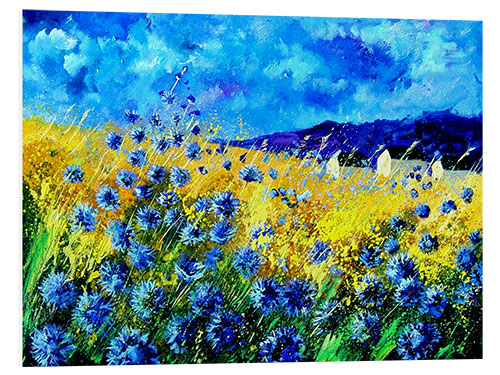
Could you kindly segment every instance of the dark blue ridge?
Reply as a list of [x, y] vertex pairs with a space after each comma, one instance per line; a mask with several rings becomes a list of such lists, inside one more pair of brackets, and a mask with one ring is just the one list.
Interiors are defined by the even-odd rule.
[[[443, 165], [447, 169], [458, 169], [465, 170], [474, 169], [478, 171], [482, 171], [482, 115], [468, 118], [447, 111], [425, 113], [420, 117], [412, 120], [407, 118], [402, 120], [379, 120], [357, 124], [326, 121], [310, 128], [292, 132], [279, 132], [241, 141], [234, 140], [228, 141], [214, 140], [215, 143], [226, 143], [233, 146], [249, 149], [262, 149], [275, 153], [285, 151], [294, 152], [296, 156], [302, 158], [312, 151], [318, 151], [323, 158], [328, 158], [337, 154], [342, 165], [363, 166], [371, 164], [381, 152], [387, 149], [393, 159], [416, 159], [430, 162], [438, 151]], [[408, 149], [416, 141], [420, 141], [410, 152], [405, 155]], [[322, 139], [331, 134], [326, 141]]]

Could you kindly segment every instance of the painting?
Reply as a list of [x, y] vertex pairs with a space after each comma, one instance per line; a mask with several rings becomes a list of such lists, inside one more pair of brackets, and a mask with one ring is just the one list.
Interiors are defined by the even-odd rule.
[[23, 329], [23, 366], [71, 366], [159, 364], [409, 360], [482, 358], [482, 22], [470, 21], [132, 13], [24, 10], [22, 15], [23, 155], [22, 185]]

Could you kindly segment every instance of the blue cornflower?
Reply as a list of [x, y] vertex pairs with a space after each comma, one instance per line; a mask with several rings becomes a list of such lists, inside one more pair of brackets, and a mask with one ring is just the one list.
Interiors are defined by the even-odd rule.
[[104, 185], [98, 189], [98, 191], [96, 194], [96, 200], [98, 204], [102, 209], [114, 211], [118, 209], [121, 203], [119, 202], [120, 197], [117, 189], [111, 187], [106, 185]]
[[117, 173], [116, 178], [116, 184], [126, 189], [130, 189], [134, 184], [136, 181], [138, 177], [136, 174], [130, 171], [126, 170], [122, 170]]
[[365, 266], [366, 267], [370, 269], [379, 266], [383, 261], [381, 254], [382, 252], [380, 248], [371, 246], [364, 246], [361, 251], [360, 256], [359, 254], [359, 259]]
[[332, 330], [337, 328], [342, 318], [342, 314], [345, 310], [345, 307], [342, 303], [335, 299], [331, 299], [320, 304], [320, 306], [316, 309], [314, 311], [312, 322], [318, 335], [328, 330]]
[[134, 142], [137, 144], [139, 144], [146, 140], [146, 132], [144, 128], [140, 127], [137, 127], [132, 129], [129, 135], [133, 142]]
[[136, 316], [147, 322], [153, 314], [165, 307], [165, 292], [163, 287], [156, 285], [152, 280], [147, 280], [134, 287], [132, 291], [130, 302], [132, 309]]
[[151, 165], [147, 173], [147, 177], [151, 183], [156, 184], [162, 183], [165, 178], [167, 173], [165, 168], [161, 166]]
[[283, 287], [282, 299], [282, 303], [288, 315], [293, 316], [298, 316], [307, 314], [312, 309], [316, 293], [316, 289], [314, 285], [307, 282], [307, 281], [299, 279], [292, 279]]
[[414, 199], [418, 198], [419, 196], [419, 194], [417, 190], [413, 188], [410, 191], [410, 196]]
[[291, 188], [287, 189], [287, 194], [291, 196], [294, 196], [296, 193], [295, 189]]
[[276, 180], [278, 176], [278, 171], [272, 168], [270, 168], [268, 172], [270, 177], [274, 180]]
[[278, 309], [280, 307], [283, 296], [283, 289], [281, 285], [277, 283], [274, 279], [268, 279], [260, 278], [254, 282], [250, 294], [250, 298], [254, 307], [260, 309], [264, 315], [267, 315], [271, 312]]
[[194, 202], [193, 206], [195, 210], [199, 213], [203, 213], [204, 212], [209, 211], [211, 203], [211, 202], [208, 198], [204, 197], [200, 197]]
[[473, 267], [470, 273], [470, 281], [473, 286], [477, 289], [482, 289], [483, 277], [483, 271], [482, 262], [477, 262]]
[[89, 335], [94, 334], [101, 334], [105, 335], [111, 327], [113, 323], [113, 309], [111, 303], [105, 298], [97, 292], [87, 293], [89, 292], [84, 292], [79, 298], [74, 310], [73, 309], [72, 318], [77, 328], [81, 329]]
[[386, 241], [384, 245], [384, 249], [388, 254], [392, 254], [399, 250], [400, 248], [400, 246], [397, 238], [396, 237], [392, 237]]
[[168, 226], [172, 226], [175, 224], [179, 224], [184, 221], [184, 217], [179, 209], [176, 208], [166, 209], [164, 219], [163, 218], [164, 223]]
[[368, 311], [360, 311], [355, 317], [353, 321], [351, 338], [361, 343], [366, 346], [375, 345], [380, 338], [381, 323], [378, 316], [376, 312], [373, 313]]
[[205, 266], [201, 261], [200, 263], [197, 259], [187, 256], [186, 254], [182, 254], [174, 263], [174, 271], [180, 279], [187, 283], [192, 283], [199, 279], [203, 277]]
[[285, 196], [287, 193], [286, 189], [282, 187], [278, 188], [278, 191], [280, 195]]
[[455, 211], [457, 208], [455, 202], [452, 200], [446, 200], [442, 203], [441, 208], [441, 213], [443, 214], [447, 214], [451, 212], [451, 211]]
[[400, 231], [404, 230], [407, 226], [407, 223], [402, 219], [397, 216], [392, 216], [389, 222], [390, 227], [394, 230], [396, 231]]
[[473, 245], [475, 245], [481, 242], [482, 238], [479, 230], [474, 230], [469, 234], [468, 239]]
[[119, 251], [122, 252], [129, 248], [131, 244], [131, 240], [135, 237], [132, 227], [120, 220], [111, 220], [106, 231], [111, 238], [111, 243], [114, 248]]
[[212, 199], [211, 206], [211, 211], [221, 218], [225, 218], [229, 219], [235, 216], [237, 212], [240, 205], [239, 200], [232, 195], [234, 194], [230, 191], [226, 191], [224, 192], [216, 193]]
[[110, 131], [107, 135], [106, 134], [105, 141], [106, 143], [111, 150], [118, 150], [122, 144], [123, 140], [122, 136], [121, 136], [115, 132]]
[[162, 130], [164, 129], [163, 123], [159, 115], [160, 114], [154, 113], [151, 117], [149, 123], [150, 121], [150, 124], [153, 129]]
[[422, 185], [421, 184], [423, 190], [428, 190], [432, 188], [432, 182], [430, 181], [426, 182], [423, 182]]
[[258, 182], [258, 183], [262, 182], [263, 178], [263, 173], [259, 170], [257, 166], [253, 164], [251, 164], [244, 166], [239, 172], [239, 178], [247, 182]]
[[175, 191], [171, 190], [172, 191], [164, 191], [160, 193], [156, 199], [158, 203], [162, 206], [169, 208], [171, 208], [177, 204], [178, 202], [179, 204], [180, 199], [178, 195]]
[[130, 152], [127, 157], [127, 161], [133, 166], [138, 167], [142, 167], [147, 162], [146, 158], [146, 154], [145, 150], [141, 149], [137, 149]]
[[429, 217], [429, 215], [431, 211], [429, 206], [425, 204], [421, 203], [418, 203], [414, 211], [415, 215], [423, 219]]
[[159, 211], [153, 208], [149, 208], [145, 206], [138, 210], [136, 216], [137, 222], [141, 230], [145, 231], [154, 229], [161, 224], [161, 215]]
[[53, 324], [49, 324], [40, 329], [36, 329], [31, 337], [32, 341], [32, 347], [31, 352], [34, 359], [39, 366], [57, 366], [63, 364], [65, 364], [75, 348], [71, 339], [71, 337], [64, 328]]
[[415, 166], [413, 168], [414, 173], [415, 172], [417, 172], [422, 170], [422, 167], [419, 165]]
[[181, 167], [173, 166], [171, 169], [170, 178], [170, 182], [176, 187], [183, 187], [191, 181], [191, 176], [189, 170], [185, 169]]
[[222, 311], [212, 315], [207, 325], [207, 341], [210, 343], [216, 354], [222, 352], [227, 353], [244, 345], [245, 339], [247, 332], [245, 321], [240, 314], [234, 313], [230, 311]]
[[259, 344], [260, 352], [259, 352], [262, 362], [299, 362], [303, 357], [303, 352], [305, 348], [304, 342], [301, 335], [297, 333], [294, 328], [285, 327], [281, 327], [271, 331], [266, 339], [265, 339]]
[[127, 266], [123, 263], [119, 263], [108, 261], [102, 263], [99, 269], [100, 280], [99, 282], [103, 290], [108, 293], [112, 295], [116, 293], [120, 293], [125, 288], [127, 281], [129, 270]]
[[395, 301], [403, 307], [410, 307], [418, 305], [421, 301], [423, 297], [425, 292], [424, 287], [419, 280], [415, 277], [412, 276], [407, 278], [402, 279], [396, 287], [395, 291], [394, 296]]
[[170, 349], [176, 354], [184, 354], [188, 348], [194, 347], [196, 338], [199, 332], [198, 321], [190, 313], [185, 316], [176, 315], [172, 316], [166, 328], [165, 336], [166, 342], [170, 347]]
[[138, 199], [147, 199], [151, 197], [153, 192], [153, 189], [150, 187], [146, 185], [139, 185], [134, 188], [134, 193]]
[[214, 247], [210, 252], [205, 253], [205, 269], [208, 271], [212, 271], [215, 273], [217, 269], [217, 264], [221, 259], [222, 261], [223, 254], [222, 250], [218, 247]]
[[130, 261], [133, 267], [142, 270], [154, 266], [153, 262], [155, 258], [155, 250], [147, 245], [134, 241], [130, 247], [128, 253]]
[[397, 352], [403, 360], [416, 360], [428, 358], [432, 353], [436, 345], [440, 341], [441, 336], [434, 324], [417, 322], [406, 325], [399, 337], [397, 343]]
[[126, 325], [110, 343], [107, 354], [106, 354], [108, 365], [132, 365], [155, 364], [159, 364], [157, 348], [148, 340], [148, 334], [146, 333], [142, 334], [138, 329], [130, 329]]
[[125, 110], [124, 113], [127, 120], [132, 124], [137, 122], [140, 118], [140, 117], [139, 113], [135, 110]]
[[217, 312], [222, 308], [224, 300], [222, 293], [214, 286], [208, 283], [199, 283], [196, 287], [191, 293], [189, 297], [191, 304], [192, 310], [195, 315], [210, 315]]
[[195, 135], [196, 135], [200, 134], [201, 130], [201, 128], [197, 125], [196, 125], [191, 129], [191, 133]]
[[470, 271], [476, 262], [477, 258], [474, 248], [466, 246], [462, 246], [458, 251], [455, 258], [455, 263], [458, 269], [466, 272]]
[[187, 245], [194, 245], [205, 240], [206, 234], [200, 227], [193, 223], [188, 221], [182, 228], [180, 231], [180, 242]]
[[82, 183], [84, 178], [84, 173], [80, 165], [68, 165], [64, 170], [62, 175], [64, 182], [69, 183]]
[[237, 228], [233, 227], [229, 222], [219, 221], [214, 224], [209, 233], [209, 239], [219, 245], [225, 244], [233, 239], [235, 235]]
[[418, 246], [419, 250], [425, 253], [429, 254], [434, 252], [438, 249], [439, 245], [437, 238], [437, 236], [432, 237], [428, 231], [422, 235], [418, 242]]
[[200, 166], [199, 168], [198, 166], [198, 170], [202, 175], [206, 175], [208, 173], [207, 169], [204, 166]]
[[472, 198], [474, 194], [474, 192], [472, 188], [465, 187], [464, 186], [461, 195], [461, 197], [464, 201], [465, 202], [469, 204], [472, 202]]
[[430, 288], [427, 288], [424, 296], [419, 307], [419, 311], [424, 314], [437, 318], [441, 317], [443, 313], [447, 303], [447, 299], [446, 295], [443, 290], [441, 286], [434, 286]]
[[233, 262], [234, 267], [245, 279], [258, 274], [260, 267], [264, 262], [260, 255], [260, 253], [252, 250], [249, 246], [240, 248], [234, 255]]
[[403, 252], [395, 255], [391, 256], [387, 262], [387, 267], [385, 272], [388, 278], [388, 281], [397, 284], [403, 279], [411, 277], [418, 277], [418, 272], [415, 261], [408, 252]]
[[251, 230], [250, 234], [250, 238], [254, 240], [255, 240], [262, 236], [272, 236], [274, 235], [274, 231], [271, 225], [268, 221], [264, 221], [266, 222], [261, 222], [257, 225], [254, 225]]
[[478, 303], [481, 296], [481, 286], [476, 284], [472, 282], [462, 281], [454, 292], [454, 300], [456, 304], [461, 305], [467, 305], [474, 306]]
[[182, 144], [184, 139], [184, 135], [180, 132], [176, 131], [172, 131], [168, 136], [168, 142], [171, 147], [180, 147]]
[[72, 228], [73, 232], [77, 232], [81, 230], [85, 232], [95, 231], [95, 219], [97, 215], [97, 210], [89, 205], [86, 201], [85, 203], [78, 203], [73, 209], [72, 213], [69, 218], [72, 223]]
[[268, 195], [270, 198], [274, 198], [279, 196], [279, 194], [278, 190], [273, 188], [273, 189], [270, 190]]
[[343, 273], [342, 269], [336, 265], [332, 265], [329, 269], [329, 272], [332, 277], [340, 277]]
[[151, 141], [151, 145], [153, 148], [154, 152], [161, 155], [165, 153], [169, 148], [170, 144], [167, 138], [159, 136], [155, 136]]
[[370, 308], [375, 307], [381, 306], [383, 302], [385, 295], [385, 289], [383, 284], [380, 278], [373, 274], [367, 274], [364, 275], [364, 276], [356, 289], [356, 294], [362, 306]]
[[201, 158], [201, 149], [198, 143], [197, 142], [193, 142], [185, 147], [185, 156], [191, 160], [200, 160]]
[[321, 263], [326, 260], [329, 255], [331, 251], [330, 245], [326, 242], [320, 241], [321, 240], [316, 240], [312, 246], [308, 251], [307, 254], [311, 262], [311, 263], [316, 264], [316, 265]]
[[42, 282], [39, 288], [42, 297], [49, 305], [53, 305], [62, 310], [66, 309], [72, 305], [77, 295], [75, 287], [73, 283], [65, 273], [61, 272], [53, 272], [48, 274]]
[[225, 160], [221, 165], [223, 168], [229, 171], [230, 170], [232, 166], [232, 162], [229, 160]]

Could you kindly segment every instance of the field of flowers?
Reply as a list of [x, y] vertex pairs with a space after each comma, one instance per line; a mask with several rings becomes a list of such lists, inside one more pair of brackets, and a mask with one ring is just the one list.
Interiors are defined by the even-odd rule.
[[62, 126], [35, 118], [23, 120], [23, 362], [25, 366], [150, 364], [185, 363], [476, 358], [482, 357], [482, 175], [471, 171], [433, 171], [425, 162], [393, 160], [388, 177], [370, 168], [341, 167], [337, 175], [328, 172], [325, 161], [315, 158], [298, 159], [292, 152], [274, 153], [230, 147], [209, 142], [218, 128], [193, 121], [165, 124], [158, 115], [144, 120], [134, 112], [127, 112], [128, 126], [116, 127], [111, 124], [89, 129], [77, 123]]

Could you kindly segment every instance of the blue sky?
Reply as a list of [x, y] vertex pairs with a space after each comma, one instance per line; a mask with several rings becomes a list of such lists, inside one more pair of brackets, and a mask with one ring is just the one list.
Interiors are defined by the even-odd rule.
[[[110, 121], [125, 123], [124, 109], [133, 109], [148, 117], [157, 108], [165, 119], [178, 112], [190, 94], [197, 100], [189, 109], [200, 110], [202, 121], [210, 121], [215, 115], [227, 135], [235, 133], [240, 115], [251, 135], [307, 128], [326, 120], [358, 123], [380, 119], [414, 118], [426, 111], [448, 110], [468, 117], [482, 113], [482, 23], [472, 21], [448, 21], [232, 16], [162, 14], [25, 11], [23, 15], [23, 90], [24, 114], [45, 113], [47, 108], [61, 120], [71, 105], [75, 105], [71, 113], [82, 113], [87, 109], [92, 109], [87, 118], [90, 124]], [[169, 89], [184, 66], [189, 68], [176, 87], [174, 104], [166, 108], [158, 92]]]

